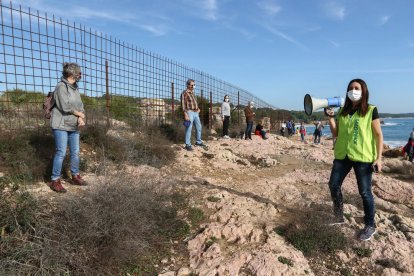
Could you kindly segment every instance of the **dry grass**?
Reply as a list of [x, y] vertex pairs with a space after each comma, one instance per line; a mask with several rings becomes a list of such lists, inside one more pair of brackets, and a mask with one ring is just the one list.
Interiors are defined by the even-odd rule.
[[[9, 204], [15, 208], [9, 218], [0, 220], [1, 225], [9, 225], [0, 243], [0, 275], [7, 275], [50, 274], [99, 275], [115, 275], [132, 266], [136, 268], [140, 267], [144, 271], [151, 270], [158, 261], [167, 255], [171, 239], [182, 237], [188, 234], [189, 226], [177, 217], [177, 207], [174, 203], [171, 185], [167, 183], [154, 185], [151, 181], [151, 176], [138, 179], [121, 174], [106, 178], [100, 183], [85, 191], [81, 196], [74, 194], [58, 198], [52, 209], [47, 207], [48, 203], [44, 201], [38, 201], [42, 208], [23, 208], [27, 214], [24, 219], [13, 222], [13, 218], [19, 218], [19, 212], [22, 208], [17, 204]], [[2, 203], [1, 214], [5, 214], [5, 207]], [[16, 227], [12, 230], [9, 226]]]

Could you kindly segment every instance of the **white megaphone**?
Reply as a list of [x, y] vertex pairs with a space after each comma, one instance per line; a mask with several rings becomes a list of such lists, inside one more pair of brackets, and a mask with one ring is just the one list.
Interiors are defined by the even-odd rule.
[[322, 108], [331, 107], [343, 107], [345, 102], [345, 99], [340, 97], [336, 97], [324, 99], [313, 98], [308, 94], [306, 94], [304, 98], [304, 108], [305, 112], [308, 116], [312, 114], [315, 111]]

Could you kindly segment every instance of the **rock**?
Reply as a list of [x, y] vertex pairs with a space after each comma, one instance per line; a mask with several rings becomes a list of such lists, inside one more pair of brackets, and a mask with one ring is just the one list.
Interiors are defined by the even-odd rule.
[[187, 276], [191, 273], [190, 269], [186, 267], [183, 267], [179, 269], [177, 273], [177, 276]]

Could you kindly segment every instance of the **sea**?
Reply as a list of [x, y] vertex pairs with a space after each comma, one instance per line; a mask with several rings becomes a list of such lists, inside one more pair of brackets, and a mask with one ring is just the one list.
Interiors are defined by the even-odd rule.
[[[392, 148], [403, 147], [407, 142], [410, 134], [414, 127], [414, 118], [381, 118], [381, 128], [383, 133], [384, 143]], [[307, 134], [312, 136], [315, 129], [315, 125], [306, 125]], [[326, 136], [327, 137], [331, 136], [329, 125], [326, 125], [322, 132], [322, 136]]]

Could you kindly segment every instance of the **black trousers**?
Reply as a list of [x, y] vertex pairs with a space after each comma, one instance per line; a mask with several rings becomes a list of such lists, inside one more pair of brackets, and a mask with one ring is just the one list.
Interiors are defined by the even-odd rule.
[[230, 120], [230, 116], [224, 116], [223, 127], [223, 136], [228, 135], [229, 124]]

